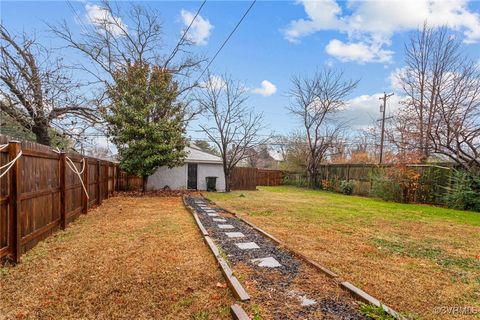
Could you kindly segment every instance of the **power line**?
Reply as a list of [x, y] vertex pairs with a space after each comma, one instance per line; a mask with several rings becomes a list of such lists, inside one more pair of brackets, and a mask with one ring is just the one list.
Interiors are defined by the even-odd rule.
[[183, 33], [183, 34], [181, 38], [171, 53], [166, 61], [169, 62], [177, 52], [179, 47], [183, 42], [184, 41], [187, 34], [193, 24], [206, 2], [206, 0], [204, 0], [200, 7], [198, 9], [195, 15], [190, 23]]
[[238, 28], [239, 26], [248, 14], [257, 0], [253, 0], [251, 4], [247, 10], [245, 12], [239, 21], [226, 39], [209, 62], [198, 78], [195, 82], [196, 84], [201, 79], [204, 74], [208, 69], [213, 62], [229, 40]]

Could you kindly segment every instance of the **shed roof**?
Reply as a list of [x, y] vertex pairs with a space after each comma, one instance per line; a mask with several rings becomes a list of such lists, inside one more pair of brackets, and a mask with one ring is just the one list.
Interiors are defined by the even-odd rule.
[[222, 160], [221, 158], [217, 156], [204, 151], [195, 146], [191, 145], [192, 146], [186, 147], [187, 157], [186, 156], [185, 162], [190, 163], [203, 163], [222, 164]]

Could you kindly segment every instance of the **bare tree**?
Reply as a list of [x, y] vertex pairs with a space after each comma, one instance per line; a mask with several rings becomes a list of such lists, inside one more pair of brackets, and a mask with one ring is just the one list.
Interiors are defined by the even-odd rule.
[[460, 41], [452, 35], [447, 32], [446, 28], [431, 28], [426, 25], [416, 33], [405, 47], [407, 66], [400, 79], [406, 96], [405, 105], [399, 115], [401, 126], [397, 129], [399, 140], [405, 150], [420, 152], [421, 160], [426, 159], [432, 153], [443, 155], [456, 162], [471, 172], [480, 168], [480, 72], [478, 64], [470, 59], [464, 52]]
[[[101, 1], [99, 9], [101, 13], [97, 18], [81, 25], [82, 32], [78, 35], [72, 31], [66, 21], [58, 25], [49, 25], [53, 33], [65, 41], [68, 45], [88, 58], [88, 63], [77, 65], [76, 68], [90, 75], [96, 80], [92, 81], [92, 85], [103, 84], [103, 90], [99, 90], [98, 103], [104, 103], [106, 98], [105, 89], [111, 86], [115, 72], [124, 72], [131, 65], [137, 62], [160, 66], [166, 69], [174, 76], [178, 86], [178, 96], [181, 97], [192, 89], [198, 86], [197, 82], [192, 82], [192, 73], [198, 69], [204, 60], [190, 53], [189, 48], [192, 44], [188, 37], [182, 37], [174, 48], [166, 51], [164, 44], [164, 34], [159, 12], [151, 8], [132, 3], [127, 10], [123, 10], [107, 1]], [[187, 121], [197, 114], [197, 110], [186, 107], [191, 111], [186, 113]], [[79, 16], [77, 20], [84, 21]]]
[[405, 59], [406, 67], [400, 76], [402, 87], [406, 96], [405, 105], [403, 112], [407, 114], [403, 116], [404, 120], [410, 119], [408, 126], [409, 131], [403, 134], [404, 139], [407, 135], [409, 139], [402, 141], [404, 148], [412, 150], [418, 154], [421, 160], [426, 160], [432, 151], [430, 138], [435, 122], [436, 107], [439, 101], [439, 97], [450, 77], [449, 73], [458, 68], [458, 64], [462, 58], [460, 44], [453, 36], [449, 35], [445, 27], [433, 29], [425, 23], [422, 29], [412, 36], [410, 40], [405, 46]]
[[239, 162], [248, 157], [248, 151], [267, 142], [268, 137], [261, 138], [260, 132], [263, 128], [263, 115], [256, 113], [246, 105], [247, 97], [245, 87], [240, 83], [233, 80], [227, 76], [221, 78], [212, 76], [208, 74], [203, 88], [199, 92], [197, 99], [208, 120], [212, 124], [201, 124], [200, 127], [212, 143], [216, 145], [219, 150], [222, 159], [225, 178], [225, 186], [227, 192], [231, 190], [231, 185], [230, 181], [232, 170]]
[[445, 156], [459, 164], [466, 170], [472, 174], [480, 175], [480, 68], [475, 62], [462, 60], [461, 66], [453, 72], [448, 75], [448, 81], [444, 85], [436, 103], [434, 121], [429, 136], [434, 152]]
[[12, 34], [1, 24], [0, 29], [1, 44], [0, 49], [0, 110], [9, 116], [19, 125], [35, 135], [37, 142], [48, 145], [52, 144], [49, 130], [52, 130], [52, 125], [61, 129], [70, 128], [83, 119], [89, 123], [98, 121], [99, 117], [96, 108], [92, 107], [80, 93], [81, 84], [73, 80], [71, 72], [63, 63], [61, 59], [52, 57], [51, 50], [44, 47], [37, 41], [24, 33], [18, 36]]
[[296, 76], [292, 80], [292, 88], [290, 92], [291, 103], [289, 109], [293, 115], [297, 116], [301, 121], [304, 128], [308, 147], [307, 173], [310, 187], [315, 188], [319, 186], [318, 175], [318, 170], [320, 163], [324, 158], [328, 149], [332, 147], [334, 141], [336, 141], [341, 131], [341, 125], [335, 117], [336, 113], [345, 105], [345, 97], [357, 86], [358, 81], [351, 80], [343, 81], [343, 72], [326, 68], [316, 73], [312, 78]]
[[294, 132], [287, 135], [279, 136], [275, 137], [274, 139], [278, 152], [280, 153], [283, 160], [282, 167], [284, 170], [296, 172], [301, 171], [306, 172], [308, 165], [307, 161], [309, 152], [306, 136], [302, 133], [298, 132]]

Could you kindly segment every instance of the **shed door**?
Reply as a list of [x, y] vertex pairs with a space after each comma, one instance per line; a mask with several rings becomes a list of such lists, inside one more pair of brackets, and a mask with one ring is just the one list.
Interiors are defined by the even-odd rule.
[[187, 188], [190, 189], [197, 189], [197, 172], [198, 166], [197, 164], [189, 163], [188, 164], [188, 173]]

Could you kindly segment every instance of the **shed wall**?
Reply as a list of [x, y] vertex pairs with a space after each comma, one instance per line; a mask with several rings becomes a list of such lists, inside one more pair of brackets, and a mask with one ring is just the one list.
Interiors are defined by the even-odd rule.
[[[187, 189], [187, 164], [170, 169], [167, 167], [161, 167], [152, 175], [148, 178], [147, 190], [162, 190], [166, 185], [170, 187], [170, 189], [176, 190]], [[225, 191], [225, 182], [222, 164], [214, 164], [198, 163], [197, 180], [197, 190], [206, 190], [206, 177], [212, 176], [217, 177], [217, 191], [221, 192]]]
[[216, 185], [217, 191], [224, 192], [225, 190], [225, 181], [222, 164], [198, 164], [198, 175], [197, 188], [200, 190], [206, 190], [206, 177], [212, 176], [217, 178]]
[[186, 189], [187, 173], [187, 165], [185, 164], [178, 167], [171, 168], [166, 167], [162, 167], [158, 168], [154, 174], [149, 177], [147, 185], [147, 190], [160, 190], [167, 186], [174, 190]]

